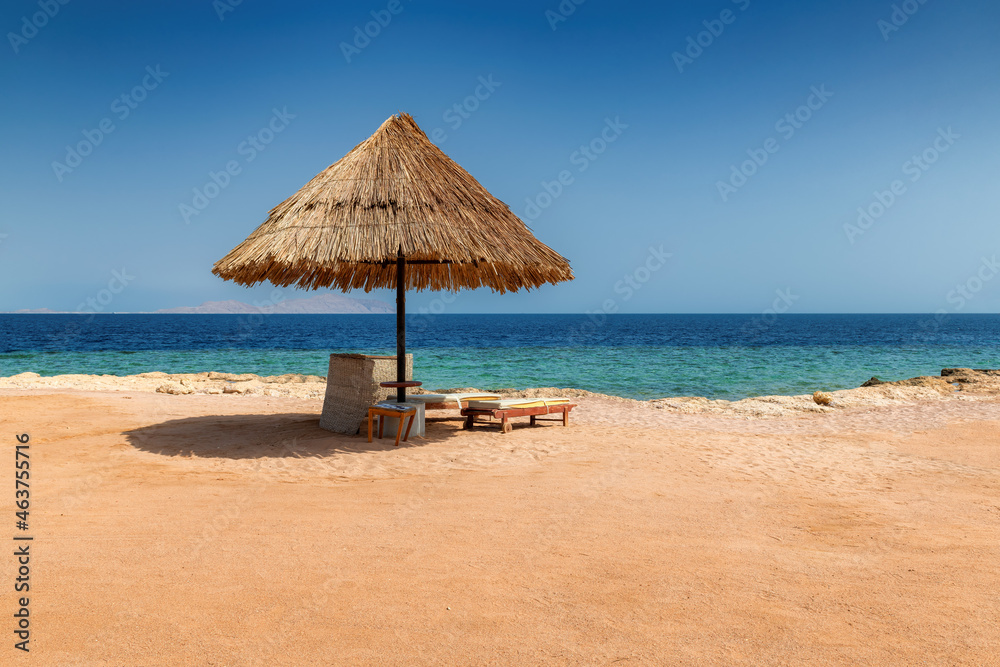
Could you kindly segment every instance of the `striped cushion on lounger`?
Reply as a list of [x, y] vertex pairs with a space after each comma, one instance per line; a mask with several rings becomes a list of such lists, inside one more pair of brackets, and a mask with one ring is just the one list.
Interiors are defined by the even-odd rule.
[[526, 399], [477, 400], [470, 400], [467, 406], [471, 409], [507, 409], [524, 408], [545, 407], [566, 404], [570, 402], [568, 398], [528, 398]]
[[438, 394], [430, 394], [408, 395], [407, 399], [412, 401], [426, 403], [454, 403], [456, 407], [460, 407], [462, 402], [473, 400], [496, 400], [501, 397], [495, 394], [485, 393], [460, 393]]

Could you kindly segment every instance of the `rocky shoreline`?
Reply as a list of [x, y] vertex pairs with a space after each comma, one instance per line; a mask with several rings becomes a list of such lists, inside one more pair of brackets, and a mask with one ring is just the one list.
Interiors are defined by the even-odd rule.
[[[794, 396], [761, 396], [732, 401], [693, 396], [669, 397], [644, 401], [600, 394], [578, 389], [553, 387], [525, 389], [482, 388], [511, 398], [526, 398], [555, 395], [644, 405], [654, 409], [687, 414], [707, 413], [752, 418], [780, 417], [798, 413], [826, 413], [849, 408], [872, 407], [932, 400], [988, 400], [1000, 395], [1000, 370], [986, 369], [946, 368], [937, 376], [924, 376], [897, 381], [883, 381], [874, 377], [858, 388]], [[325, 396], [326, 380], [320, 376], [291, 374], [276, 376], [211, 372], [188, 374], [172, 374], [153, 372], [127, 376], [97, 375], [65, 375], [44, 377], [32, 372], [0, 378], [0, 389], [21, 390], [38, 390], [49, 389], [87, 391], [152, 392], [171, 395], [216, 395], [284, 397], [321, 400]], [[432, 391], [479, 391], [481, 388], [449, 388]], [[432, 393], [418, 388], [415, 393]]]

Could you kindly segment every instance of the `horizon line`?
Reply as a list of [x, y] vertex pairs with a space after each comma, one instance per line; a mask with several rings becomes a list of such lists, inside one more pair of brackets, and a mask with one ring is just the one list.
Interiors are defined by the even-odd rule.
[[[602, 313], [574, 312], [520, 312], [428, 313], [407, 313], [405, 317], [441, 317], [475, 315], [552, 316], [580, 316], [587, 317], [599, 315], [606, 317], [654, 315], [665, 316], [742, 316], [757, 317], [774, 315], [780, 317], [790, 317], [824, 315], [890, 315], [941, 316], [955, 317], [985, 315], [1000, 316], [1000, 313], [990, 312], [945, 313], [935, 312], [846, 312], [836, 311], [785, 313], [737, 312], [658, 312]], [[133, 315], [196, 316], [237, 316], [254, 315], [277, 316], [310, 316], [314, 315], [331, 316], [345, 315], [360, 316], [395, 316], [396, 312], [312, 313], [300, 313], [266, 312], [262, 309], [254, 312], [226, 313], [185, 313], [150, 311], [131, 311], [99, 312], [77, 311], [27, 312], [17, 311], [0, 311], [0, 315], [46, 316], [53, 315], [102, 316]]]

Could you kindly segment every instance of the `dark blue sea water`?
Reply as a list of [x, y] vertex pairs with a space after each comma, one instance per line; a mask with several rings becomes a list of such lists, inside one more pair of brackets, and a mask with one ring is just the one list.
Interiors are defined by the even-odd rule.
[[[636, 398], [688, 395], [735, 399], [754, 395], [802, 393], [853, 387], [874, 375], [887, 380], [937, 373], [944, 367], [1000, 368], [1000, 315], [950, 315], [940, 321], [931, 315], [784, 315], [770, 318], [746, 315], [614, 315], [595, 320], [586, 315], [417, 315], [408, 319], [408, 351], [415, 353], [414, 374], [428, 388], [471, 386], [483, 388], [553, 386], [578, 388]], [[394, 353], [395, 315], [103, 315], [0, 315], [0, 376], [32, 371], [45, 375], [76, 373], [121, 375], [152, 371], [177, 372], [223, 371], [265, 374], [299, 373], [325, 375], [329, 352]]]

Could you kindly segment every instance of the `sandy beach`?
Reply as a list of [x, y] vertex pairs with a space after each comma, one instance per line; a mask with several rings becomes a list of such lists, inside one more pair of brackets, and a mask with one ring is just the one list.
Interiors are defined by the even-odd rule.
[[[994, 664], [1000, 643], [1000, 403], [989, 375], [925, 396], [928, 382], [851, 390], [827, 405], [757, 414], [690, 398], [643, 402], [581, 394], [570, 425], [522, 426], [509, 433], [461, 430], [458, 421], [433, 422], [426, 437], [393, 448], [391, 442], [336, 435], [317, 428], [322, 399], [269, 394], [268, 384], [307, 388], [317, 381], [259, 382], [261, 393], [163, 393], [166, 382], [198, 384], [190, 378], [129, 379], [20, 377], [0, 379], [0, 419], [12, 450], [15, 433], [30, 433], [32, 481], [32, 663], [49, 665], [600, 664]], [[3, 609], [14, 609], [16, 595], [5, 585]], [[15, 578], [13, 560], [4, 558], [4, 581]]]
[[1000, 4], [997, 0], [845, 2], [457, 2], [393, 0], [353, 3], [218, 0], [115, 3], [26, 0], [6, 3], [5, 214], [0, 227], [0, 505], [7, 510], [0, 587], [0, 667], [495, 666], [803, 667], [1000, 666], [1000, 198], [997, 187]]

